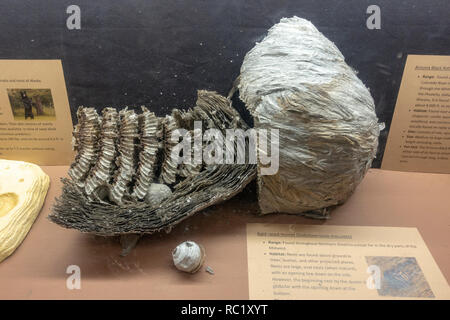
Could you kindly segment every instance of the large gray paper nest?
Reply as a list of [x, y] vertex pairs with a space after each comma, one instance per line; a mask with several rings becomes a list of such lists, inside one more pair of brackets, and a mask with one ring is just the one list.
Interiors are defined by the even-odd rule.
[[238, 87], [241, 98], [254, 118], [255, 128], [279, 129], [280, 153], [279, 172], [275, 175], [258, 175], [259, 195], [259, 202], [262, 213], [280, 212], [293, 213], [311, 213], [317, 217], [327, 216], [328, 208], [342, 203], [349, 197], [363, 178], [376, 154], [380, 127], [375, 111], [374, 102], [368, 90], [360, 80], [353, 69], [347, 65], [343, 56], [336, 46], [324, 36], [309, 21], [296, 17], [283, 19], [269, 30], [268, 35], [246, 55], [242, 66]]
[[[106, 107], [99, 116], [93, 108], [80, 108], [78, 112], [79, 122], [74, 131], [76, 158], [69, 171], [70, 179], [64, 179], [63, 194], [58, 198], [49, 219], [63, 227], [77, 229], [83, 232], [107, 235], [142, 234], [171, 229], [176, 224], [207, 207], [227, 199], [239, 192], [257, 175], [258, 181], [259, 204], [262, 214], [274, 212], [299, 213], [321, 218], [326, 217], [330, 208], [344, 202], [352, 193], [370, 167], [376, 153], [380, 128], [375, 112], [374, 102], [368, 90], [345, 61], [339, 50], [308, 21], [293, 16], [273, 26], [264, 40], [256, 45], [245, 57], [237, 85], [242, 99], [253, 117], [255, 129], [279, 129], [279, 171], [273, 175], [262, 175], [261, 164], [176, 165], [169, 156], [174, 145], [168, 140], [174, 129], [182, 128], [192, 132], [194, 121], [202, 121], [204, 129], [215, 128], [222, 130], [237, 128], [245, 130], [249, 129], [228, 100], [214, 92], [200, 91], [195, 107], [186, 111], [174, 109], [171, 114], [161, 119], [144, 107], [141, 114], [125, 109], [118, 111]], [[172, 195], [161, 203], [153, 204], [145, 201], [154, 183], [170, 187]], [[257, 152], [264, 152], [258, 145]]]

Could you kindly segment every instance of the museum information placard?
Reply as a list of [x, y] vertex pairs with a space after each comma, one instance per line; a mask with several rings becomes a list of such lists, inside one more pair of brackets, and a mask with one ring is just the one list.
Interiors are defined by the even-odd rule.
[[72, 123], [62, 65], [60, 60], [0, 60], [0, 159], [28, 161], [40, 165], [70, 165], [73, 155], [71, 144]]
[[382, 169], [404, 171], [410, 171], [436, 173], [450, 173], [450, 56], [408, 55], [390, 129], [387, 143], [383, 158]]
[[292, 224], [247, 224], [247, 244], [249, 283], [249, 299], [446, 299], [450, 298], [450, 288], [416, 228], [378, 227], [299, 225]]

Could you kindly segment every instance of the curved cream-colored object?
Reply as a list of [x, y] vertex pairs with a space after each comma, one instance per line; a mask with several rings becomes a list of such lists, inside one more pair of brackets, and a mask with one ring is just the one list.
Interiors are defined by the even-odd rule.
[[50, 179], [37, 165], [20, 161], [4, 160], [0, 160], [0, 262], [12, 254], [25, 238], [41, 209], [50, 184]]

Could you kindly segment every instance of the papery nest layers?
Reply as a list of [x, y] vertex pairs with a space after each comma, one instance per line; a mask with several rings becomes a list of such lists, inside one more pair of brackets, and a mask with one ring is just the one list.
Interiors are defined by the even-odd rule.
[[[74, 139], [73, 145], [77, 153], [75, 160], [69, 170], [70, 179], [63, 179], [63, 192], [54, 205], [50, 220], [64, 227], [101, 235], [111, 235], [153, 233], [164, 229], [167, 231], [186, 218], [205, 208], [230, 198], [243, 189], [256, 175], [256, 164], [232, 164], [176, 163], [170, 153], [177, 143], [170, 138], [174, 130], [184, 128], [185, 132], [194, 133], [194, 121], [201, 121], [203, 129], [217, 128], [225, 135], [225, 129], [238, 129], [247, 130], [247, 126], [229, 100], [214, 92], [199, 91], [195, 107], [186, 111], [174, 109], [171, 114], [163, 118], [157, 116], [144, 107], [139, 115], [132, 110], [124, 109], [118, 112], [112, 108], [104, 108], [100, 117], [93, 108], [80, 107], [77, 113], [78, 121], [73, 133]], [[152, 204], [144, 201], [151, 184], [163, 184], [169, 187], [172, 193], [160, 203]], [[203, 143], [200, 148], [206, 148], [207, 144]]]
[[327, 218], [329, 209], [342, 203], [349, 198], [370, 167], [378, 146], [378, 137], [383, 125], [378, 123], [373, 98], [354, 70], [348, 66], [340, 50], [308, 21], [297, 17], [284, 18], [270, 29], [266, 37], [246, 54], [237, 84], [240, 97], [253, 117], [255, 129], [279, 130], [280, 141], [279, 150], [279, 171], [273, 175], [258, 175], [259, 206], [262, 214], [275, 212], [300, 213], [319, 218]]
[[[196, 106], [191, 110], [185, 111], [174, 109], [171, 114], [161, 118], [143, 107], [141, 114], [125, 109], [118, 112], [114, 109], [105, 108], [100, 116], [91, 108], [80, 108], [77, 113], [79, 122], [74, 131], [74, 146], [77, 151], [76, 159], [69, 172], [70, 180], [65, 178], [62, 196], [57, 201], [50, 219], [62, 226], [104, 235], [139, 233], [151, 233], [164, 229], [168, 230], [184, 219], [209, 206], [230, 198], [244, 188], [254, 177], [258, 176], [258, 197], [261, 214], [276, 212], [301, 214], [317, 218], [327, 218], [329, 210], [348, 199], [369, 169], [378, 147], [378, 137], [383, 125], [378, 123], [373, 98], [354, 70], [348, 66], [340, 50], [308, 21], [297, 17], [283, 19], [269, 30], [268, 35], [245, 56], [240, 75], [230, 95], [238, 88], [240, 97], [253, 117], [255, 130], [278, 132], [277, 171], [267, 175], [261, 173], [265, 165], [260, 161], [267, 152], [259, 142], [252, 152], [259, 157], [257, 163], [207, 165], [203, 163], [176, 163], [170, 156], [177, 144], [169, 138], [174, 131], [181, 128], [192, 135], [195, 121], [201, 121], [204, 129], [217, 128], [225, 135], [226, 129], [249, 129], [228, 100], [214, 92], [199, 91]], [[149, 196], [149, 190], [154, 190], [157, 194]]]

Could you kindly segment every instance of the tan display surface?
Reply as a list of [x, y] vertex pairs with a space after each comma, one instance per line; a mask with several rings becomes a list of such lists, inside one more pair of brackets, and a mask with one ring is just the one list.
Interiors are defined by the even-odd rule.
[[416, 55], [408, 55], [390, 129], [382, 164], [382, 169], [391, 170], [442, 173], [450, 173], [450, 56]]
[[[73, 158], [73, 152], [71, 148], [72, 131], [73, 127], [61, 60], [0, 60], [0, 158], [11, 160], [20, 160], [34, 163], [40, 165], [69, 165]], [[30, 106], [27, 115], [26, 105]], [[23, 92], [27, 98], [21, 97]], [[28, 116], [30, 111], [33, 117]]]
[[[118, 239], [106, 239], [60, 228], [47, 220], [54, 197], [61, 192], [60, 177], [65, 176], [68, 166], [42, 168], [51, 178], [51, 185], [43, 210], [24, 242], [14, 254], [0, 264], [0, 299], [245, 299], [249, 298], [247, 267], [246, 223], [272, 223], [333, 225], [417, 227], [446, 280], [450, 281], [450, 222], [448, 189], [450, 184], [450, 175], [399, 172], [371, 169], [352, 197], [345, 204], [334, 211], [330, 220], [320, 221], [293, 216], [276, 214], [262, 217], [256, 216], [257, 202], [245, 193], [182, 222], [169, 234], [157, 234], [145, 237], [128, 257], [122, 258]], [[193, 240], [205, 247], [206, 257], [204, 267], [210, 266], [216, 274], [211, 275], [202, 269], [193, 275], [180, 272], [172, 265], [171, 250], [184, 240]], [[81, 290], [67, 290], [66, 285], [68, 265], [78, 265], [81, 269]]]

